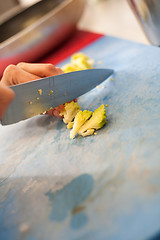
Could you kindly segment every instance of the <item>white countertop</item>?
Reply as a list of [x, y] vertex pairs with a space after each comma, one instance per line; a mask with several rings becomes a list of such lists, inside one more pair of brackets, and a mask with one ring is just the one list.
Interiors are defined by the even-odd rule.
[[89, 30], [95, 32], [113, 36], [122, 38], [135, 41], [146, 44], [150, 44], [145, 35], [138, 22], [126, 0], [103, 0], [99, 1], [93, 0], [86, 0], [86, 7], [83, 15], [79, 23], [79, 28], [86, 30]]

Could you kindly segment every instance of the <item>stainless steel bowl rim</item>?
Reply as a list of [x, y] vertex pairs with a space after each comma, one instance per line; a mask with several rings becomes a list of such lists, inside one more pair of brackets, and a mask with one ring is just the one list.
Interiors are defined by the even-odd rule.
[[32, 30], [36, 28], [47, 21], [49, 19], [54, 15], [52, 14], [55, 14], [59, 12], [59, 10], [64, 8], [70, 3], [74, 1], [72, 0], [63, 0], [65, 1], [59, 4], [59, 5], [49, 12], [42, 17], [34, 23], [31, 25], [27, 27], [21, 31], [17, 33], [8, 39], [1, 43], [0, 44], [0, 49], [7, 47], [10, 43], [15, 41], [19, 39], [23, 36], [27, 34]]

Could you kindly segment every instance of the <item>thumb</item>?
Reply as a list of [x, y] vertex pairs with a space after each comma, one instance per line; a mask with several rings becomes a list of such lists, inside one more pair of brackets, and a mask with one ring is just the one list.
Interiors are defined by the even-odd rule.
[[1, 119], [7, 109], [9, 105], [12, 101], [14, 97], [14, 92], [12, 90], [1, 83], [0, 84], [0, 119]]

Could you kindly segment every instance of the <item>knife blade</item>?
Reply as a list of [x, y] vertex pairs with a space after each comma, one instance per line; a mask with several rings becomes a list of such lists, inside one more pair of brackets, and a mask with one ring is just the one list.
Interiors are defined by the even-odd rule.
[[91, 69], [87, 70], [84, 70], [72, 72], [54, 76], [44, 78], [21, 84], [9, 87], [15, 92], [15, 97], [6, 112], [2, 119], [2, 125], [7, 125], [11, 124], [30, 118], [34, 116], [42, 113], [50, 109], [58, 106], [74, 99], [84, 94], [94, 88], [108, 78], [113, 73], [113, 69]]

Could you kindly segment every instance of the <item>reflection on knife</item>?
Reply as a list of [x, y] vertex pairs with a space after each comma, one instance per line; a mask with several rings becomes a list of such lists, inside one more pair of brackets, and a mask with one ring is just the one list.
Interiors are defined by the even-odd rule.
[[[29, 118], [44, 112], [45, 111], [51, 109], [49, 108], [54, 108], [64, 103], [72, 100], [80, 96], [89, 91], [105, 80], [113, 73], [113, 69], [91, 69], [87, 70], [84, 70], [62, 74], [45, 78], [17, 85], [11, 87], [15, 94], [15, 98], [9, 107], [2, 119], [2, 125], [6, 125], [18, 122]], [[41, 91], [41, 95], [40, 92], [37, 91]]]

